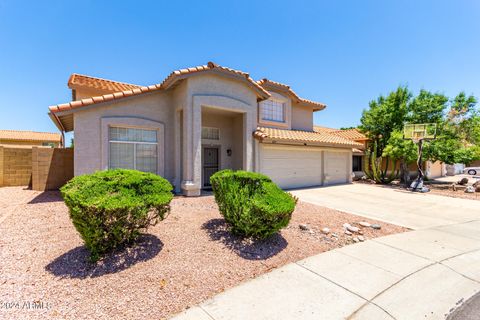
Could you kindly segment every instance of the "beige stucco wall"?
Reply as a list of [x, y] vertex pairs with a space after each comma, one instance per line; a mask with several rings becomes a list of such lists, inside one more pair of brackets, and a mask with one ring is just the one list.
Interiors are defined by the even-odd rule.
[[[75, 141], [74, 170], [75, 175], [90, 173], [99, 170], [108, 169], [102, 166], [102, 157], [103, 149], [108, 148], [108, 145], [102, 147], [102, 118], [108, 117], [110, 125], [115, 122], [115, 116], [122, 120], [120, 126], [125, 122], [125, 118], [129, 117], [140, 121], [144, 119], [149, 121], [162, 123], [164, 128], [164, 137], [158, 137], [164, 141], [164, 177], [173, 183], [175, 179], [174, 158], [174, 109], [172, 106], [172, 95], [168, 92], [156, 92], [158, 93], [147, 94], [130, 99], [124, 99], [111, 103], [95, 106], [81, 110], [74, 114], [75, 129], [74, 136]], [[149, 125], [145, 128], [149, 129]]]
[[291, 128], [295, 130], [299, 130], [312, 131], [313, 129], [313, 107], [301, 106], [297, 104], [293, 104], [291, 110]]

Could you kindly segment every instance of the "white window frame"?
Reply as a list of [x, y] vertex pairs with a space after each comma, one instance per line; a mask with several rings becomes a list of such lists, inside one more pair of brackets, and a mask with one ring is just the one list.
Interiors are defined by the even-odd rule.
[[[108, 147], [110, 150], [110, 144], [112, 143], [131, 144], [135, 145], [139, 144], [144, 145], [156, 145], [156, 158], [155, 173], [158, 173], [159, 170], [158, 165], [158, 141], [159, 139], [157, 130], [148, 128], [140, 128], [116, 125], [108, 126], [108, 143], [109, 143]], [[128, 141], [118, 140], [110, 140], [110, 128], [132, 129], [142, 130], [149, 131], [155, 131], [156, 137], [157, 142]], [[134, 146], [133, 151], [133, 169], [137, 171], [137, 166], [136, 164], [137, 158], [136, 156], [137, 150], [136, 146]], [[111, 155], [109, 152], [108, 167], [111, 170]]]
[[[202, 131], [201, 136], [202, 134], [202, 139], [208, 140], [212, 140], [219, 141], [220, 139], [220, 129], [216, 127], [212, 127], [202, 126]], [[216, 138], [212, 138], [204, 137], [203, 132], [204, 134], [204, 129], [207, 130], [215, 130], [217, 132], [217, 136], [219, 136], [215, 139]]]
[[[286, 123], [286, 104], [283, 100], [269, 98], [267, 100], [260, 102], [260, 120], [263, 122], [285, 123]], [[282, 109], [282, 120], [272, 119], [265, 117], [264, 118], [264, 113], [265, 103], [269, 103], [267, 102], [271, 102], [280, 104]]]

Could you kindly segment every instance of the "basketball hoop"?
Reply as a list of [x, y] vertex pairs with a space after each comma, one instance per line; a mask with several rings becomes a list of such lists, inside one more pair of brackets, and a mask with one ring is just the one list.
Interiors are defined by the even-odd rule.
[[417, 179], [412, 183], [410, 187], [412, 191], [427, 192], [430, 190], [423, 186], [423, 180], [424, 174], [422, 169], [422, 165], [423, 141], [435, 140], [436, 136], [436, 124], [428, 123], [426, 124], [406, 124], [404, 127], [404, 131], [403, 138], [406, 140], [411, 140], [418, 145], [418, 160], [417, 158], [418, 175]]

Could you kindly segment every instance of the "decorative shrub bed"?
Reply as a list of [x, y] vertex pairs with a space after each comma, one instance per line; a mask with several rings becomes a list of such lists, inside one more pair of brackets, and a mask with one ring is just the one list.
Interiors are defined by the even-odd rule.
[[269, 177], [258, 173], [243, 171], [222, 170], [214, 174], [210, 180], [219, 210], [231, 228], [232, 232], [239, 235], [263, 239], [269, 237], [288, 225], [297, 202], [296, 198], [280, 189]]
[[70, 213], [71, 220], [84, 241], [87, 248], [90, 252], [92, 261], [97, 261], [101, 255], [114, 249], [124, 244], [133, 242], [144, 230], [164, 219], [170, 210], [170, 202], [173, 197], [171, 184], [163, 178], [157, 175], [134, 170], [117, 169], [113, 170], [101, 171], [92, 174], [75, 177], [61, 188], [61, 193]]

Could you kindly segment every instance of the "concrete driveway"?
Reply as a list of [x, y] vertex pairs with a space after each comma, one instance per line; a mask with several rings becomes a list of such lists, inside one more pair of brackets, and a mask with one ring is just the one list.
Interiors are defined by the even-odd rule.
[[322, 206], [350, 213], [391, 223], [413, 229], [420, 229], [471, 221], [480, 218], [480, 201], [448, 197], [429, 194], [416, 193], [379, 186], [374, 186], [366, 184], [350, 184], [329, 187], [295, 190], [290, 192], [303, 201]]
[[293, 191], [301, 200], [367, 217], [403, 225], [417, 230], [374, 239], [326, 252], [280, 268], [224, 292], [209, 300], [178, 315], [175, 320], [280, 319], [360, 319], [369, 320], [376, 319], [404, 320], [421, 319], [444, 319], [465, 301], [480, 291], [480, 201], [450, 198], [428, 194], [414, 194], [373, 186], [357, 184]]

